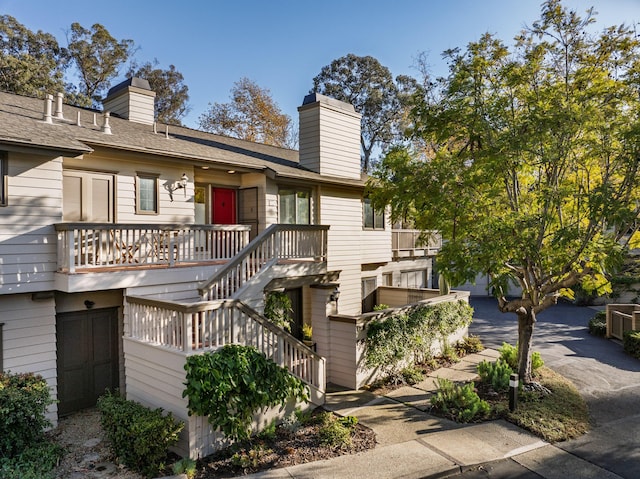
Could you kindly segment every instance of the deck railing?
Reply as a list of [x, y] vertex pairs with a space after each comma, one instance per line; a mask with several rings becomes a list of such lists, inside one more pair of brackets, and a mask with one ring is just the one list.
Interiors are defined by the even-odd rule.
[[193, 303], [177, 303], [141, 297], [127, 296], [128, 328], [125, 336], [144, 342], [188, 354], [199, 353], [217, 349], [227, 344], [240, 344], [255, 347], [276, 363], [286, 368], [293, 374], [323, 392], [326, 385], [326, 360], [285, 331], [271, 323], [250, 307], [237, 300], [208, 301]]
[[394, 258], [407, 257], [435, 256], [442, 246], [442, 237], [437, 231], [424, 232], [417, 230], [409, 230], [403, 229], [401, 230], [392, 230], [392, 251]]
[[306, 259], [318, 261], [326, 261], [328, 226], [275, 224], [270, 226], [254, 239], [231, 261], [222, 268], [205, 284], [200, 289], [200, 294], [203, 299], [212, 300], [231, 298], [253, 277], [264, 268], [277, 261], [292, 259], [301, 260]]
[[72, 273], [82, 269], [148, 265], [164, 265], [173, 266], [183, 263], [193, 263], [217, 260], [227, 260], [232, 258], [248, 244], [250, 226], [240, 225], [186, 225], [164, 224], [80, 223], [61, 223], [55, 225], [58, 236], [58, 271]]

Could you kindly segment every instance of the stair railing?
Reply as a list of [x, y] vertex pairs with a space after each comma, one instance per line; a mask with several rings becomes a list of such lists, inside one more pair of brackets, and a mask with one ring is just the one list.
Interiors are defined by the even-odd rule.
[[243, 286], [260, 272], [280, 260], [303, 260], [326, 261], [328, 226], [314, 225], [273, 224], [257, 236], [230, 261], [213, 275], [208, 281], [199, 288], [200, 297], [204, 300], [214, 300], [234, 298], [237, 293]]

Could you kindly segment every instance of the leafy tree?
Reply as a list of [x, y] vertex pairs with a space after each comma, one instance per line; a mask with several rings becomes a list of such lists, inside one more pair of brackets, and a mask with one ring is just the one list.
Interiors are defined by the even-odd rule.
[[189, 98], [188, 92], [188, 88], [184, 83], [184, 76], [171, 64], [167, 70], [157, 68], [158, 63], [155, 59], [153, 63], [147, 62], [141, 65], [133, 64], [127, 73], [127, 77], [138, 77], [146, 79], [149, 83], [152, 90], [156, 93], [155, 102], [155, 112], [157, 120], [163, 123], [181, 125], [181, 118], [185, 116], [189, 110], [187, 103]]
[[[369, 170], [372, 153], [376, 147], [384, 148], [396, 138], [403, 110], [398, 88], [388, 68], [380, 64], [378, 60], [370, 56], [359, 57], [352, 53], [333, 61], [328, 65], [323, 67], [318, 75], [314, 78], [311, 93], [316, 92], [352, 104], [357, 112], [362, 115], [361, 128], [362, 167], [365, 172]], [[404, 76], [398, 79], [406, 89], [413, 86], [408, 77]]]
[[209, 109], [199, 117], [200, 128], [205, 131], [234, 137], [245, 140], [264, 143], [281, 147], [290, 147], [293, 141], [291, 133], [291, 118], [282, 112], [272, 98], [268, 89], [262, 89], [254, 82], [247, 78], [242, 78], [235, 83], [231, 91], [231, 101], [227, 103], [217, 103], [210, 104]]
[[102, 24], [94, 24], [90, 30], [83, 27], [75, 21], [71, 26], [71, 30], [68, 39], [68, 51], [71, 59], [76, 66], [81, 82], [77, 92], [97, 104], [110, 85], [111, 80], [117, 76], [119, 68], [127, 61], [133, 51], [134, 40], [125, 39], [118, 41], [112, 36]]
[[63, 77], [66, 61], [64, 49], [60, 47], [56, 39], [50, 34], [39, 31], [35, 33], [31, 31], [11, 16], [3, 14], [0, 18], [0, 90], [6, 91], [22, 95], [33, 96], [43, 92], [53, 93], [64, 89]]
[[[414, 135], [430, 146], [430, 151], [396, 147], [388, 153], [370, 183], [374, 205], [390, 204], [395, 217], [410, 213], [420, 230], [440, 230], [446, 240], [437, 258], [439, 269], [453, 285], [474, 279], [478, 273], [488, 274], [501, 311], [518, 315], [518, 373], [525, 382], [531, 382], [531, 349], [536, 316], [563, 296], [572, 298], [574, 286], [601, 293], [610, 289], [605, 275], [614, 268], [629, 240], [629, 230], [638, 222], [640, 203], [640, 46], [631, 28], [622, 25], [609, 28], [597, 35], [588, 33], [594, 20], [592, 9], [583, 18], [561, 6], [560, 0], [548, 0], [542, 5], [541, 18], [517, 36], [512, 50], [488, 33], [462, 50], [456, 49], [445, 52], [450, 68], [448, 76], [433, 83], [413, 111]], [[522, 290], [521, 298], [509, 299], [503, 294], [509, 281], [515, 281]]]

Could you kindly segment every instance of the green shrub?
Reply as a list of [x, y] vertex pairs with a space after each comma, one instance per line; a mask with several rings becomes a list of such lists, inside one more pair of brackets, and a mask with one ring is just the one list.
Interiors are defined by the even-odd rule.
[[196, 414], [207, 417], [210, 424], [234, 441], [249, 439], [251, 432], [251, 426], [253, 415], [269, 407], [283, 406], [290, 397], [303, 401], [309, 400], [307, 386], [299, 379], [290, 374], [288, 370], [268, 359], [254, 347], [235, 345], [226, 345], [218, 351], [189, 356], [185, 365], [186, 373], [186, 387], [181, 396], [188, 397], [189, 414]]
[[438, 378], [437, 383], [438, 388], [437, 392], [431, 399], [431, 404], [434, 409], [447, 417], [451, 418], [456, 421], [464, 423], [482, 419], [488, 415], [490, 411], [490, 407], [488, 403], [480, 398], [474, 390], [472, 382], [464, 385], [458, 385], [446, 379]]
[[264, 316], [277, 326], [288, 332], [291, 332], [291, 326], [293, 319], [293, 312], [291, 300], [287, 294], [283, 291], [272, 291], [268, 293], [265, 301]]
[[318, 433], [321, 445], [337, 448], [346, 447], [351, 445], [351, 428], [348, 426], [337, 420], [333, 420], [321, 427]]
[[145, 475], [150, 476], [156, 475], [167, 456], [168, 448], [177, 443], [179, 433], [185, 425], [175, 421], [171, 413], [164, 415], [162, 408], [150, 409], [136, 402], [128, 400], [116, 393], [108, 393], [98, 399], [98, 408], [101, 413], [101, 425], [115, 452], [120, 461], [132, 469]]
[[478, 336], [471, 335], [465, 337], [456, 344], [456, 351], [459, 356], [464, 356], [468, 354], [480, 352], [484, 350], [485, 348]]
[[352, 429], [357, 425], [359, 421], [357, 417], [348, 415], [349, 416], [345, 416], [337, 418], [338, 423], [339, 422], [350, 429]]
[[606, 336], [606, 311], [599, 311], [594, 317], [590, 319], [588, 325], [589, 333], [593, 335], [602, 337]]
[[477, 370], [481, 380], [484, 383], [490, 384], [493, 390], [497, 392], [507, 392], [509, 388], [510, 375], [514, 372], [507, 363], [500, 359], [495, 362], [482, 361], [477, 365]]
[[277, 426], [277, 422], [274, 418], [264, 429], [257, 434], [257, 438], [265, 440], [273, 440], [276, 436]]
[[409, 385], [414, 385], [424, 380], [424, 375], [421, 370], [413, 366], [408, 366], [410, 367], [403, 368], [400, 373], [405, 383]]
[[173, 464], [172, 470], [174, 475], [185, 474], [188, 479], [194, 479], [197, 469], [197, 465], [196, 461], [190, 458], [183, 458]]
[[247, 450], [243, 449], [233, 454], [231, 458], [231, 463], [235, 466], [245, 469], [252, 467], [257, 468], [260, 462], [260, 459], [265, 455], [269, 454], [273, 451], [261, 445], [256, 445]]
[[390, 308], [390, 306], [386, 304], [378, 304], [373, 307], [373, 311], [382, 311]]
[[[517, 349], [518, 345], [513, 346], [505, 342], [499, 349], [500, 354], [500, 358], [509, 365], [513, 371], [518, 371], [517, 356]], [[534, 351], [531, 355], [531, 369], [533, 373], [538, 369], [544, 365], [544, 361], [543, 361], [539, 352]]]
[[45, 416], [47, 407], [54, 402], [51, 398], [48, 384], [41, 376], [30, 373], [12, 374], [8, 372], [4, 373], [0, 372], [0, 457], [12, 457], [20, 453], [25, 449], [43, 440], [44, 429], [51, 425]]
[[640, 331], [629, 331], [624, 334], [623, 341], [623, 347], [625, 352], [636, 358], [640, 359]]
[[54, 469], [62, 455], [62, 448], [51, 442], [44, 439], [37, 443], [26, 447], [19, 453], [11, 457], [6, 457], [0, 456], [0, 478], [5, 479], [52, 479], [55, 475]]

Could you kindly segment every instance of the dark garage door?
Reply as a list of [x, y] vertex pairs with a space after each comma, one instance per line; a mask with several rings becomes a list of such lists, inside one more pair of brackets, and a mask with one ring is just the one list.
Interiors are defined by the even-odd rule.
[[56, 319], [57, 329], [58, 409], [60, 416], [95, 405], [98, 397], [104, 393], [105, 389], [113, 389], [118, 387], [118, 308], [105, 309], [59, 314]]

